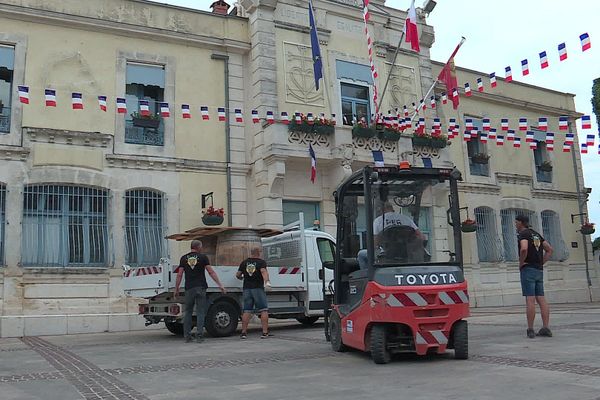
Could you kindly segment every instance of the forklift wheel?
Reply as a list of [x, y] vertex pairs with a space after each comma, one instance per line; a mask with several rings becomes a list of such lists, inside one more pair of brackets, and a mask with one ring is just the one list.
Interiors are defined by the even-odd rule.
[[334, 309], [331, 313], [329, 320], [330, 341], [333, 350], [337, 352], [343, 352], [347, 351], [347, 347], [343, 344], [342, 339], [342, 333], [341, 320], [339, 314]]
[[463, 360], [468, 359], [468, 326], [467, 321], [463, 320], [459, 320], [454, 324], [453, 333], [453, 340], [455, 355], [455, 359], [459, 359]]
[[372, 326], [371, 333], [370, 348], [373, 361], [377, 364], [385, 364], [389, 363], [391, 359], [391, 355], [387, 347], [386, 326], [380, 324]]
[[175, 335], [182, 336], [183, 334], [183, 324], [180, 322], [166, 322], [165, 320], [165, 325], [169, 332], [170, 332]]

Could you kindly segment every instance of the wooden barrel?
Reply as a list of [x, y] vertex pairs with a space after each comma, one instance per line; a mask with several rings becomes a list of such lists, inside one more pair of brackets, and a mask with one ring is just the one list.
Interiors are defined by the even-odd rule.
[[216, 252], [216, 261], [214, 265], [223, 266], [238, 266], [242, 261], [250, 256], [251, 250], [255, 248], [262, 249], [261, 239], [257, 232], [253, 230], [237, 230], [222, 233], [218, 236]]

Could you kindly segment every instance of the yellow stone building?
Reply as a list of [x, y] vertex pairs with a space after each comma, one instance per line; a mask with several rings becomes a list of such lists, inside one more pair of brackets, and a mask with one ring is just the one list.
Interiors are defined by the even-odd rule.
[[[372, 89], [361, 8], [352, 0], [326, 0], [314, 2], [324, 68], [323, 87], [317, 91], [314, 85], [308, 23], [308, 3], [283, 0], [244, 0], [228, 15], [198, 11], [140, 0], [64, 1], [51, 3], [41, 0], [2, 0], [0, 8], [0, 266], [0, 335], [9, 336], [126, 330], [138, 328], [137, 300], [124, 297], [121, 265], [153, 265], [164, 255], [176, 260], [186, 246], [165, 241], [165, 235], [202, 225], [201, 198], [211, 193], [214, 206], [225, 208], [225, 225], [281, 227], [303, 210], [309, 221], [320, 220], [321, 228], [335, 234], [333, 191], [348, 173], [372, 162], [372, 150], [382, 149], [387, 164], [406, 158], [419, 165], [427, 157], [436, 165], [455, 165], [463, 172], [462, 203], [483, 228], [463, 240], [473, 306], [522, 303], [514, 259], [512, 218], [524, 209], [559, 251], [547, 270], [550, 301], [585, 301], [598, 296], [598, 274], [595, 264], [587, 265], [585, 251], [590, 239], [578, 233], [578, 222], [571, 224], [571, 214], [587, 212], [579, 155], [558, 152], [546, 152], [540, 135], [540, 150], [534, 155], [523, 142], [521, 149], [456, 139], [444, 150], [413, 147], [410, 138], [387, 140], [352, 137], [351, 116], [373, 113]], [[393, 109], [422, 99], [443, 66], [428, 57], [435, 33], [420, 12], [421, 55], [401, 49], [395, 64], [391, 65], [406, 14], [373, 0], [371, 28], [380, 83], [392, 74], [382, 109]], [[458, 112], [445, 105], [427, 111], [427, 121], [471, 118], [479, 125], [483, 118], [510, 118], [548, 116], [554, 132], [557, 115], [569, 115], [571, 123], [577, 118], [572, 95], [499, 79], [497, 90], [463, 99]], [[256, 109], [262, 119], [271, 110], [278, 119], [281, 112], [337, 115], [334, 134], [296, 133], [283, 124], [252, 124], [250, 110]], [[429, 215], [419, 225], [429, 236], [433, 251], [443, 252], [448, 239], [444, 207], [432, 203]], [[168, 103], [171, 117], [139, 120], [134, 114], [146, 100], [152, 114], [160, 114], [160, 103]], [[314, 185], [308, 179], [310, 164], [307, 149], [311, 142], [317, 155], [319, 174]], [[482, 73], [458, 68], [459, 82], [474, 82]], [[28, 85], [30, 105], [20, 104], [17, 86]], [[84, 110], [72, 110], [71, 93], [82, 93]], [[57, 107], [46, 107], [45, 89], [55, 90]], [[126, 98], [127, 114], [116, 113], [115, 98]], [[473, 154], [490, 154], [488, 164], [473, 163]], [[189, 105], [192, 119], [181, 118], [183, 104]], [[100, 110], [98, 98], [107, 95], [107, 112]], [[226, 122], [218, 121], [217, 107], [225, 107]], [[236, 122], [234, 109], [242, 109], [245, 122]], [[208, 106], [210, 120], [203, 121], [200, 106]], [[545, 160], [554, 167], [550, 173], [539, 168]]]

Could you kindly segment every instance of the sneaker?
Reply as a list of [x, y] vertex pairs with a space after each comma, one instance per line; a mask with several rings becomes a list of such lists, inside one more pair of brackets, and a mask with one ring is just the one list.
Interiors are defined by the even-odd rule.
[[550, 329], [546, 327], [542, 327], [539, 331], [537, 335], [539, 336], [548, 337], [552, 337], [552, 333]]
[[190, 336], [185, 338], [185, 343], [189, 343], [192, 342], [192, 337]]
[[241, 333], [240, 338], [240, 339], [245, 340], [247, 339], [247, 333]]
[[264, 333], [262, 333], [261, 338], [261, 339], [265, 339], [269, 337], [270, 337], [274, 336], [268, 332]]
[[535, 336], [535, 331], [532, 329], [527, 329], [527, 337], [531, 339], [534, 338], [535, 338], [536, 334]]

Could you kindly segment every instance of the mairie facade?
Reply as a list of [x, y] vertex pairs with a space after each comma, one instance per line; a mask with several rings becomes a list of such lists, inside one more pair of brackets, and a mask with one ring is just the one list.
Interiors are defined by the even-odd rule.
[[[413, 145], [411, 138], [367, 137], [353, 134], [352, 119], [374, 113], [373, 89], [361, 8], [349, 0], [314, 2], [324, 73], [321, 89], [315, 89], [308, 23], [308, 2], [242, 0], [230, 14], [210, 13], [138, 0], [60, 1], [60, 5], [38, 0], [3, 0], [0, 7], [0, 266], [0, 336], [116, 331], [141, 328], [143, 322], [136, 317], [138, 300], [124, 296], [121, 265], [144, 266], [156, 264], [160, 257], [178, 258], [188, 244], [165, 241], [164, 236], [202, 225], [202, 199], [225, 211], [224, 225], [280, 228], [303, 212], [308, 223], [335, 235], [333, 191], [350, 172], [372, 163], [372, 150], [382, 150], [387, 165], [406, 160], [421, 166], [427, 159], [437, 166], [456, 166], [465, 177], [460, 189], [464, 216], [478, 220], [478, 232], [464, 235], [464, 250], [473, 306], [521, 304], [513, 218], [524, 212], [557, 250], [548, 267], [548, 297], [555, 302], [587, 301], [598, 296], [598, 269], [592, 260], [589, 238], [578, 232], [586, 198], [578, 153], [550, 152], [535, 122], [538, 116], [548, 116], [551, 130], [558, 133], [557, 116], [568, 115], [573, 128], [577, 118], [572, 95], [500, 79], [496, 90], [462, 98], [458, 111], [440, 103], [423, 113], [429, 128], [434, 118], [480, 121], [527, 117], [539, 143], [538, 150], [515, 149], [509, 141], [500, 148], [492, 141], [454, 139], [444, 149]], [[430, 59], [429, 50], [435, 40], [433, 27], [420, 20], [421, 52], [418, 56], [403, 45], [392, 65], [406, 13], [372, 0], [370, 31], [374, 41], [379, 90], [391, 74], [381, 109], [390, 110], [423, 99], [443, 65]], [[268, 110], [279, 120], [282, 112], [335, 116], [335, 128], [321, 133], [264, 121]], [[428, 237], [432, 251], [444, 252], [449, 239], [444, 206], [432, 202], [430, 212], [417, 224]], [[318, 172], [314, 185], [310, 181], [309, 143], [316, 152]], [[484, 73], [457, 68], [459, 82], [474, 81]], [[19, 103], [18, 85], [29, 86], [29, 105]], [[84, 110], [72, 110], [72, 93], [82, 93]], [[45, 89], [55, 90], [56, 107], [46, 107]], [[115, 98], [125, 98], [128, 113], [117, 113]], [[141, 118], [140, 104], [147, 102], [152, 118]], [[160, 117], [161, 103], [169, 103], [170, 117]], [[107, 111], [101, 111], [98, 96], [107, 96]], [[261, 123], [252, 123], [251, 110], [258, 110]], [[432, 93], [439, 99], [445, 88], [437, 84]], [[189, 105], [191, 118], [183, 118], [182, 105]], [[208, 107], [209, 120], [202, 120], [201, 106]], [[236, 120], [235, 109], [242, 109], [243, 121]], [[219, 121], [219, 107], [224, 107], [225, 121]], [[490, 155], [486, 163], [481, 163], [481, 154]]]

